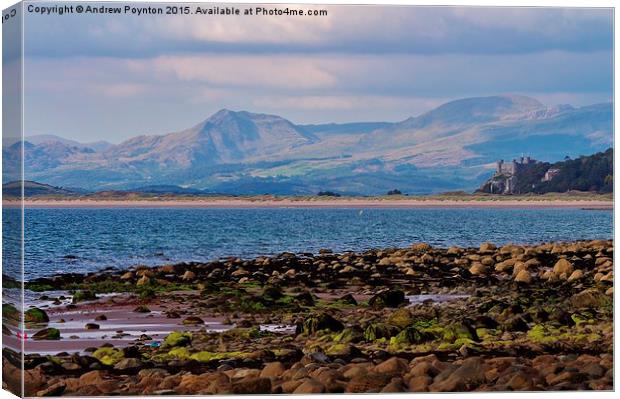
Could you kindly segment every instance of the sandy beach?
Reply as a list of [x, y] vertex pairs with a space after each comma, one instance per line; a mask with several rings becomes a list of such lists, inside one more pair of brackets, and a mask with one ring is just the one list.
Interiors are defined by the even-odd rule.
[[[613, 201], [605, 199], [569, 199], [565, 200], [541, 198], [499, 199], [465, 199], [461, 200], [449, 199], [427, 199], [418, 197], [405, 199], [359, 198], [327, 199], [289, 199], [233, 198], [155, 199], [120, 200], [86, 199], [28, 199], [24, 201], [24, 206], [28, 208], [286, 208], [290, 207], [295, 208], [572, 208], [609, 210], [613, 209]], [[2, 206], [15, 207], [19, 206], [19, 201], [4, 201]]]

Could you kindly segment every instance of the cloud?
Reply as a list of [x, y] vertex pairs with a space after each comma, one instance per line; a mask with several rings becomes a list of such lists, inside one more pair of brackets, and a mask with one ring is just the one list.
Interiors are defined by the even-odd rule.
[[458, 7], [368, 6], [323, 6], [295, 5], [304, 9], [325, 8], [329, 15], [320, 17], [268, 16], [215, 16], [203, 17], [195, 15], [157, 16], [63, 15], [63, 16], [27, 14], [26, 51], [31, 56], [59, 57], [74, 56], [153, 57], [168, 54], [212, 52], [263, 53], [305, 53], [396, 54], [509, 54], [542, 52], [555, 50], [571, 52], [589, 52], [613, 49], [613, 9], [560, 8]]
[[136, 96], [145, 92], [146, 88], [146, 85], [127, 83], [119, 83], [117, 84], [106, 84], [102, 85], [96, 84], [92, 86], [92, 90], [95, 95], [100, 94], [105, 96], [114, 98]]
[[303, 6], [294, 7], [328, 9], [327, 17], [233, 17], [96, 15], [26, 16], [25, 71], [26, 111], [38, 117], [27, 119], [29, 133], [53, 133], [75, 138], [118, 140], [138, 134], [164, 133], [190, 126], [222, 108], [279, 114], [299, 123], [339, 122], [369, 120], [401, 120], [424, 112], [444, 102], [458, 98], [509, 93], [530, 94], [548, 104], [567, 103], [581, 105], [613, 99], [613, 13], [611, 9], [360, 6]]
[[249, 56], [235, 55], [229, 56], [209, 55], [201, 56], [166, 56], [144, 61], [136, 61], [131, 64], [134, 68], [153, 71], [157, 73], [172, 74], [181, 81], [200, 81], [222, 86], [228, 85], [235, 86], [298, 89], [323, 88], [332, 87], [336, 82], [336, 78], [311, 59], [300, 57], [278, 56]]

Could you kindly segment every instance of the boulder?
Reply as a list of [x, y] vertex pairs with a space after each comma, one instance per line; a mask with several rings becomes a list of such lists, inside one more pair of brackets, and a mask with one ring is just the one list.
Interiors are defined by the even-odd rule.
[[520, 270], [516, 275], [514, 279], [515, 282], [520, 283], [526, 284], [530, 284], [532, 280], [531, 274], [526, 270]]
[[593, 288], [584, 290], [574, 295], [570, 298], [570, 302], [574, 308], [597, 308], [611, 304], [610, 303], [610, 298], [596, 289]]
[[483, 275], [487, 273], [488, 269], [488, 267], [483, 264], [479, 262], [474, 262], [470, 268], [469, 267], [469, 272], [473, 275]]
[[196, 277], [195, 273], [189, 270], [185, 272], [181, 278], [184, 281], [193, 281]]
[[183, 320], [182, 324], [187, 325], [199, 325], [204, 324], [204, 320], [197, 316], [189, 316]]
[[399, 328], [393, 325], [385, 323], [370, 323], [364, 332], [364, 339], [367, 341], [372, 341], [383, 338], [387, 338], [388, 339], [395, 336], [399, 334], [400, 330]]
[[485, 372], [487, 368], [481, 358], [477, 357], [465, 359], [461, 365], [452, 372], [447, 373], [447, 377], [439, 378], [441, 374], [434, 378], [439, 381], [435, 381], [428, 389], [432, 392], [454, 392], [472, 390], [485, 381]]
[[396, 357], [393, 357], [375, 366], [374, 370], [376, 373], [387, 374], [403, 374], [409, 370], [409, 366], [407, 360]]
[[570, 275], [567, 280], [569, 282], [576, 281], [582, 279], [584, 276], [584, 274], [582, 270], [578, 269], [571, 274]]
[[89, 301], [96, 300], [97, 298], [96, 294], [93, 292], [89, 290], [81, 290], [79, 291], [78, 291], [73, 294], [72, 303], [76, 304], [76, 303], [84, 301]]
[[497, 248], [494, 244], [489, 242], [485, 242], [480, 245], [479, 250], [480, 252], [485, 253], [495, 251]]
[[135, 358], [126, 358], [121, 360], [114, 365], [114, 369], [120, 371], [127, 373], [130, 372], [137, 372], [141, 370], [143, 366], [143, 364], [139, 359]]
[[379, 293], [370, 298], [369, 303], [370, 308], [375, 309], [382, 309], [387, 307], [394, 308], [398, 307], [408, 302], [405, 296], [405, 293], [401, 290], [394, 289], [385, 291]]
[[32, 337], [32, 339], [37, 340], [58, 340], [61, 338], [59, 329], [54, 328], [46, 328], [44, 329], [39, 331], [35, 333]]
[[564, 274], [568, 277], [573, 271], [573, 267], [572, 263], [567, 260], [563, 258], [559, 260], [558, 260], [554, 266], [553, 271], [555, 274], [559, 276]]
[[253, 377], [245, 378], [232, 384], [232, 393], [237, 394], [270, 394], [272, 385], [271, 386], [271, 381], [269, 378]]
[[313, 334], [321, 330], [328, 330], [336, 332], [342, 331], [345, 325], [330, 315], [326, 313], [319, 313], [310, 316], [303, 321], [303, 323], [297, 326], [297, 333]]
[[266, 378], [277, 378], [281, 376], [286, 370], [285, 366], [280, 362], [273, 362], [269, 363], [266, 363], [261, 372], [259, 377]]
[[404, 328], [414, 323], [415, 320], [410, 310], [406, 308], [400, 308], [390, 314], [388, 318], [388, 323], [396, 326], [402, 328]]
[[190, 332], [172, 332], [165, 338], [163, 343], [165, 347], [177, 347], [186, 346], [190, 344], [192, 336]]
[[324, 385], [316, 380], [311, 378], [305, 381], [294, 390], [292, 394], [312, 394], [325, 393], [326, 389]]
[[[45, 311], [37, 307], [33, 307], [25, 311], [24, 318], [26, 323], [45, 323], [49, 322], [49, 317]], [[4, 312], [4, 306], [3, 309]]]

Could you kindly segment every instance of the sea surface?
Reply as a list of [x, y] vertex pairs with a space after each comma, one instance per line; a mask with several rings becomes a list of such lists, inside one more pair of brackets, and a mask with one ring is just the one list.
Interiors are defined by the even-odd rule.
[[[25, 216], [25, 251], [24, 276], [26, 280], [58, 273], [96, 271], [107, 267], [122, 268], [140, 264], [155, 265], [185, 261], [204, 261], [232, 256], [245, 258], [289, 252], [317, 253], [322, 247], [338, 251], [360, 251], [372, 248], [405, 247], [415, 242], [427, 242], [435, 246], [476, 246], [485, 241], [497, 243], [534, 243], [588, 239], [613, 239], [613, 211], [571, 209], [341, 209], [162, 209], [153, 209], [27, 209]], [[4, 250], [3, 259], [5, 274], [13, 275], [20, 270], [15, 261], [18, 257], [19, 235], [19, 214], [17, 209], [3, 209]]]

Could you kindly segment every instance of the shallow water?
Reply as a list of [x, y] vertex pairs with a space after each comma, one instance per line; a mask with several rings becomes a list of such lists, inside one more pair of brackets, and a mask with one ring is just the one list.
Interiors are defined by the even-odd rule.
[[[317, 253], [320, 248], [329, 248], [337, 252], [360, 251], [373, 248], [409, 246], [413, 242], [428, 242], [436, 246], [476, 246], [485, 241], [499, 243], [533, 243], [587, 239], [611, 239], [613, 234], [613, 212], [573, 209], [314, 209], [280, 208], [276, 209], [27, 209], [25, 220], [25, 279], [65, 272], [83, 272], [99, 270], [107, 267], [122, 268], [138, 264], [155, 265], [185, 261], [206, 261], [221, 257], [235, 256], [249, 258], [280, 253], [285, 251]], [[17, 209], [3, 209], [5, 231], [19, 228], [15, 221], [20, 219], [7, 214]], [[8, 263], [18, 243], [4, 242], [4, 256]]]
[[421, 304], [427, 304], [438, 305], [443, 303], [456, 301], [468, 299], [470, 295], [450, 294], [422, 294], [420, 295], [412, 295], [406, 296], [406, 299], [410, 301], [408, 306], [413, 306]]

